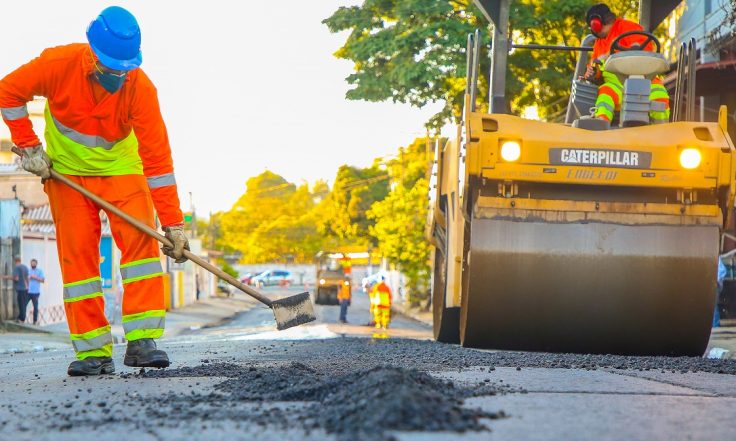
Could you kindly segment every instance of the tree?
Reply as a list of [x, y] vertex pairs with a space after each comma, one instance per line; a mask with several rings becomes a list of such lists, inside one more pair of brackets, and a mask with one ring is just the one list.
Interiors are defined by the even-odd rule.
[[736, 40], [736, 4], [732, 1], [727, 6], [725, 3], [721, 6], [724, 12], [723, 18], [720, 24], [712, 29], [707, 37], [713, 52], [717, 52], [721, 49], [733, 44]]
[[345, 96], [354, 100], [381, 101], [391, 100], [420, 107], [433, 102], [444, 102], [444, 108], [429, 121], [432, 126], [440, 127], [445, 120], [458, 120], [461, 111], [466, 69], [464, 50], [466, 46], [467, 35], [479, 27], [479, 12], [467, 1], [419, 0], [365, 0], [361, 6], [341, 7], [330, 17], [323, 21], [332, 32], [351, 31], [344, 45], [334, 53], [336, 57], [349, 60], [355, 63], [355, 72], [345, 79], [352, 87]]
[[365, 215], [373, 203], [384, 198], [388, 192], [388, 174], [379, 167], [379, 162], [370, 167], [362, 168], [344, 165], [339, 168], [332, 190], [329, 194], [320, 204], [317, 210], [319, 217], [317, 221], [319, 231], [326, 236], [333, 236], [347, 242], [368, 242], [372, 239], [368, 233], [374, 222]]
[[374, 203], [368, 213], [368, 217], [375, 220], [375, 224], [370, 228], [371, 235], [375, 237], [382, 254], [392, 263], [396, 264], [407, 278], [408, 298], [414, 304], [427, 297], [427, 283], [429, 272], [429, 256], [430, 246], [423, 235], [428, 205], [428, 178], [429, 165], [426, 146], [427, 138], [419, 138], [406, 148], [400, 148], [397, 157], [389, 162], [388, 166], [392, 181], [392, 188], [386, 198]]
[[[267, 171], [257, 176], [248, 179], [245, 192], [228, 212], [223, 213], [219, 218], [222, 232], [221, 243], [241, 252], [243, 262], [249, 263], [275, 261], [311, 262], [315, 253], [322, 248], [323, 238], [317, 230], [314, 210], [317, 204], [314, 200], [319, 197], [312, 193], [306, 184], [298, 187], [273, 172]], [[317, 186], [322, 198], [326, 190], [323, 186]]]
[[[427, 123], [428, 127], [438, 128], [446, 122], [456, 123], [461, 115], [466, 72], [465, 50], [467, 35], [478, 29], [482, 30], [483, 51], [481, 58], [478, 101], [479, 110], [487, 109], [486, 103], [489, 66], [487, 50], [490, 40], [487, 21], [469, 0], [365, 0], [361, 6], [341, 7], [323, 22], [332, 32], [351, 31], [342, 47], [335, 52], [336, 57], [352, 61], [356, 71], [345, 79], [352, 88], [345, 94], [348, 99], [374, 101], [395, 101], [421, 107], [432, 102], [444, 102], [444, 108]], [[515, 113], [529, 106], [538, 106], [540, 117], [552, 119], [562, 114], [566, 105], [577, 54], [573, 52], [515, 50], [510, 56], [507, 77], [507, 95]], [[586, 10], [597, 0], [514, 0], [511, 4], [511, 38], [518, 43], [579, 45], [582, 36], [588, 33], [584, 19]], [[614, 0], [606, 2], [619, 14], [631, 16], [636, 11], [638, 0]]]

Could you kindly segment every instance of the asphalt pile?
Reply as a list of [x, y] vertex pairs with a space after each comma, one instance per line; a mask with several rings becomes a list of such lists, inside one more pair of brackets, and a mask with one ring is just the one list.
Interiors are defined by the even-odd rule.
[[383, 439], [386, 431], [446, 431], [459, 432], [487, 430], [479, 419], [484, 418], [496, 419], [504, 416], [503, 412], [491, 413], [462, 407], [462, 399], [467, 393], [456, 388], [452, 382], [438, 380], [423, 372], [392, 367], [378, 367], [367, 371], [352, 373], [336, 380], [318, 406], [312, 408], [312, 417], [329, 433], [337, 433], [339, 439]]
[[[392, 439], [386, 433], [390, 431], [446, 431], [459, 432], [487, 430], [481, 422], [482, 418], [494, 419], [504, 417], [503, 412], [491, 413], [462, 407], [463, 399], [474, 394], [473, 391], [458, 388], [450, 381], [436, 379], [428, 374], [414, 369], [382, 366], [335, 375], [296, 362], [280, 366], [242, 366], [215, 363], [185, 368], [160, 371], [146, 371], [142, 376], [159, 378], [163, 377], [190, 376], [196, 372], [199, 377], [220, 376], [225, 373], [228, 378], [214, 386], [215, 391], [208, 394], [170, 395], [146, 412], [150, 414], [175, 415], [186, 419], [203, 414], [200, 410], [202, 404], [218, 407], [218, 416], [265, 425], [280, 425], [286, 427], [297, 424], [307, 431], [319, 429], [336, 436], [341, 440], [377, 440]], [[272, 402], [299, 402], [302, 406], [294, 406], [287, 411], [272, 408]], [[178, 412], [169, 412], [162, 404], [175, 407]], [[181, 412], [187, 402], [193, 413]], [[261, 406], [246, 405], [253, 403], [265, 403]], [[487, 388], [486, 393], [493, 394], [493, 390]]]

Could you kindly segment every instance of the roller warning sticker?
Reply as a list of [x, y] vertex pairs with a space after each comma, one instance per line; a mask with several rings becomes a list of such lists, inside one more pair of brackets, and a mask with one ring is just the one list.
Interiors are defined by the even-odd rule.
[[549, 150], [549, 160], [550, 164], [559, 165], [577, 165], [624, 168], [647, 169], [651, 167], [652, 153], [649, 152], [617, 150], [597, 149], [561, 148], [553, 148]]

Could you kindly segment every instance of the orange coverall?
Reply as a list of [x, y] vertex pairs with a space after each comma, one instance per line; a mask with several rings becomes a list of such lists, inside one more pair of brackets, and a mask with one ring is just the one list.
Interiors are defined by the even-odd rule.
[[[623, 92], [623, 85], [616, 75], [601, 70], [604, 83], [599, 87], [596, 105], [596, 117], [604, 118], [609, 121], [613, 120], [614, 113], [620, 111]], [[619, 18], [617, 18], [606, 38], [597, 38], [594, 44], [591, 60], [605, 61], [611, 50], [611, 44], [618, 37], [627, 32], [644, 30], [638, 23]], [[669, 96], [660, 77], [654, 77], [652, 83], [650, 101], [657, 101], [665, 103], [665, 112], [650, 111], [650, 118], [655, 121], [667, 121], [669, 117]], [[638, 34], [625, 37], [619, 43], [623, 48], [642, 43], [646, 38], [642, 35]], [[650, 51], [654, 50], [654, 44], [650, 42], [644, 49]]]
[[[115, 94], [107, 93], [94, 78], [95, 60], [89, 44], [80, 43], [46, 49], [42, 54], [0, 80], [0, 111], [11, 132], [13, 142], [21, 149], [41, 144], [33, 129], [26, 106], [35, 96], [47, 97], [45, 135], [48, 154], [56, 170], [150, 226], [155, 228], [154, 207], [163, 226], [179, 225], [184, 221], [180, 210], [168, 136], [160, 111], [155, 86], [140, 68], [130, 71], [121, 89]], [[79, 358], [112, 356], [112, 340], [109, 323], [105, 317], [99, 265], [100, 207], [64, 185], [49, 178], [44, 184], [56, 227], [57, 244], [64, 285], [64, 304], [73, 345]], [[146, 338], [158, 338], [163, 334], [165, 309], [162, 270], [157, 242], [140, 233], [111, 213], [107, 213], [114, 239], [121, 252], [121, 271], [124, 288], [122, 311], [126, 338], [130, 341]]]

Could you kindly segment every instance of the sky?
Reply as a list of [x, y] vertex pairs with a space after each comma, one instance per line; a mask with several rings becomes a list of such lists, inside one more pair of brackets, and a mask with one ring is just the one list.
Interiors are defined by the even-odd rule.
[[[86, 26], [107, 6], [118, 5], [129, 9], [138, 19], [142, 32], [143, 69], [157, 86], [163, 116], [168, 128], [182, 208], [188, 211], [190, 192], [199, 217], [229, 208], [245, 190], [245, 180], [268, 169], [297, 184], [324, 179], [332, 182], [340, 164], [368, 166], [375, 157], [393, 154], [399, 146], [408, 145], [415, 137], [424, 136], [423, 123], [440, 108], [438, 103], [419, 109], [406, 105], [345, 100], [345, 93], [349, 87], [344, 79], [353, 71], [352, 63], [333, 56], [348, 34], [332, 34], [321, 22], [340, 6], [356, 4], [360, 1], [317, 0], [251, 1], [212, 0], [206, 1], [151, 1], [36, 0], [3, 3], [3, 30], [0, 48], [0, 78], [36, 56], [45, 48], [75, 42], [84, 42]], [[8, 136], [7, 128], [1, 123], [0, 136]]]

